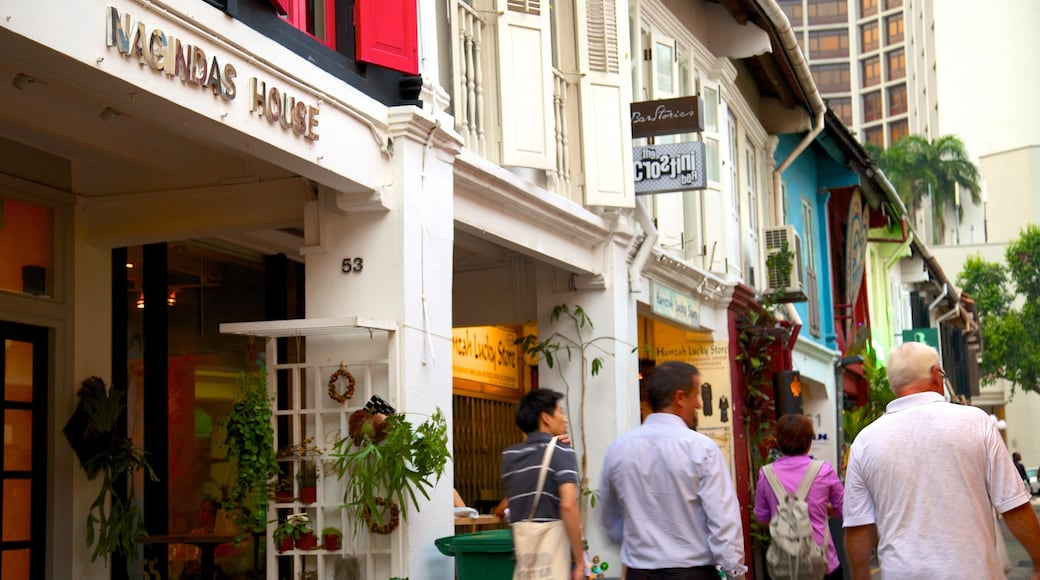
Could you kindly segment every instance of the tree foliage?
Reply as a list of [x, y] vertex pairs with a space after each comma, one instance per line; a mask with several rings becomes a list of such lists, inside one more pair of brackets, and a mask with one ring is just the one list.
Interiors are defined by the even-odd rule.
[[1027, 391], [1040, 392], [1040, 354], [1034, 345], [1040, 343], [1040, 228], [1029, 224], [1018, 238], [1010, 243], [1005, 253], [1006, 264], [988, 262], [977, 256], [967, 259], [957, 282], [969, 296], [976, 301], [980, 318], [983, 341], [982, 357], [980, 363], [980, 377], [986, 384], [1002, 378]]
[[971, 160], [962, 141], [956, 136], [946, 135], [930, 141], [918, 135], [910, 135], [897, 141], [880, 154], [879, 164], [907, 205], [916, 212], [925, 198], [931, 197], [936, 242], [945, 228], [944, 210], [948, 207], [955, 207], [958, 212], [958, 221], [962, 218], [961, 209], [956, 203], [956, 189], [958, 185], [969, 193], [973, 202], [977, 205], [981, 203], [981, 189], [978, 169]]

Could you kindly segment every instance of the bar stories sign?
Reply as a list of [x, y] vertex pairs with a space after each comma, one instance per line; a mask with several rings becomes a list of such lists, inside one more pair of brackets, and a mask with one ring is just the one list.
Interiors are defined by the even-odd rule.
[[[211, 90], [213, 94], [228, 102], [234, 101], [238, 94], [236, 83], [237, 71], [233, 63], [223, 62], [215, 55], [208, 55], [203, 47], [190, 45], [158, 28], [148, 29], [143, 22], [133, 20], [129, 13], [120, 14], [116, 8], [109, 6], [106, 10], [106, 46], [113, 47], [125, 58], [136, 58], [142, 66], [146, 66], [171, 78], [179, 78], [182, 85]], [[249, 79], [249, 111], [311, 142], [319, 139], [317, 132], [319, 109], [284, 90], [253, 77]]]

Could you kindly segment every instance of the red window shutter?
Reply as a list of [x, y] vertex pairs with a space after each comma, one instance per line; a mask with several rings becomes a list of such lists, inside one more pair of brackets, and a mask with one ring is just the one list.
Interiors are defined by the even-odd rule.
[[280, 15], [284, 15], [288, 14], [289, 4], [289, 0], [269, 0], [271, 4], [276, 10]]
[[357, 60], [414, 75], [419, 73], [418, 59], [417, 0], [357, 0], [355, 5], [356, 41]]

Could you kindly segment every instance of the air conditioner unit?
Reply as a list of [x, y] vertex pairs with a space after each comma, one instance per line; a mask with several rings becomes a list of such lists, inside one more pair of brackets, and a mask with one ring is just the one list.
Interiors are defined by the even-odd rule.
[[[794, 227], [790, 225], [764, 227], [762, 234], [764, 285], [763, 294], [775, 296], [777, 302], [802, 302], [808, 299], [803, 287], [802, 276], [802, 257], [799, 237]], [[779, 255], [785, 252], [790, 253], [789, 270], [785, 272], [784, 264], [779, 259]]]

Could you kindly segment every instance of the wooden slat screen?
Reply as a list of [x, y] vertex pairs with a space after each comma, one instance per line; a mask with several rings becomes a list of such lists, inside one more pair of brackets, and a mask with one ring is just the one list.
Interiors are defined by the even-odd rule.
[[454, 425], [453, 430], [454, 441], [455, 487], [468, 506], [476, 507], [477, 502], [489, 502], [492, 507], [502, 498], [503, 492], [500, 478], [501, 454], [506, 447], [523, 441], [524, 435], [515, 424], [515, 403], [457, 395], [453, 396]]

